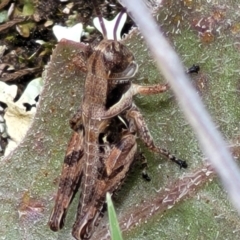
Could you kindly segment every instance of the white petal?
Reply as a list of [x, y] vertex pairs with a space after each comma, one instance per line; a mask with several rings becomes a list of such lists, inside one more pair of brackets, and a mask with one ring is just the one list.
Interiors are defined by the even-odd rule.
[[17, 102], [13, 102], [13, 100], [16, 95], [17, 90], [17, 86], [14, 85], [10, 86], [4, 86], [0, 81], [0, 100], [5, 97], [7, 99], [6, 103], [8, 106], [5, 111], [4, 119], [6, 124], [6, 131], [8, 136], [10, 136], [11, 140], [8, 145], [5, 151], [5, 156], [16, 147], [18, 143], [22, 140], [30, 126], [33, 120], [36, 111], [36, 107], [32, 107], [30, 111], [26, 111], [26, 109], [23, 103], [36, 104], [35, 98], [40, 94], [42, 87], [43, 83], [41, 78], [36, 78], [29, 83], [26, 88], [19, 100]]
[[43, 85], [42, 78], [37, 78], [29, 82], [29, 83], [26, 88], [19, 100], [16, 102], [19, 104], [28, 103], [32, 105], [32, 104], [36, 104], [35, 98], [41, 93], [41, 90]]
[[6, 147], [4, 154], [4, 156], [6, 156], [16, 148], [18, 144], [10, 139], [8, 139], [8, 145]]
[[[113, 20], [109, 21], [103, 18], [103, 22], [106, 28], [107, 34], [107, 39], [110, 40], [114, 40], [114, 28], [116, 24], [118, 17], [121, 14], [119, 13]], [[121, 18], [119, 22], [118, 27], [116, 32], [117, 40], [121, 40], [121, 34], [120, 36], [123, 27], [125, 23], [127, 18], [127, 14], [125, 13], [124, 13]], [[93, 19], [93, 23], [96, 28], [97, 29], [103, 34], [99, 19], [98, 17], [97, 17]]]
[[79, 23], [71, 27], [65, 27], [58, 25], [53, 26], [53, 32], [58, 41], [59, 41], [64, 38], [64, 39], [71, 40], [76, 42], [80, 42], [81, 34], [82, 36], [83, 27], [82, 23]]
[[38, 39], [40, 40], [35, 40], [35, 42], [41, 45], [45, 44], [46, 42], [42, 40]]
[[17, 86], [15, 85], [8, 85], [5, 83], [0, 81], [0, 101], [5, 103], [5, 104], [9, 105], [9, 103], [12, 103], [14, 98], [16, 97], [17, 91]]
[[5, 124], [4, 123], [0, 123], [0, 133], [3, 133], [5, 130]]

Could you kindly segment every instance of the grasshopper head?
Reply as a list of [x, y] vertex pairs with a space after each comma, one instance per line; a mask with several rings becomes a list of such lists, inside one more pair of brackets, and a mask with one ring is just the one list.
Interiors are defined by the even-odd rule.
[[115, 18], [110, 21], [107, 20], [102, 17], [99, 9], [96, 6], [96, 10], [98, 17], [93, 20], [94, 26], [103, 34], [104, 40], [97, 46], [96, 50], [101, 52], [101, 60], [104, 64], [105, 69], [108, 77], [108, 79], [121, 80], [117, 82], [118, 83], [125, 78], [125, 82], [134, 76], [138, 69], [138, 65], [135, 63], [134, 56], [130, 50], [125, 46], [121, 43], [119, 41], [121, 38], [120, 34], [123, 27], [127, 18], [124, 7], [122, 10]]
[[118, 80], [129, 79], [133, 77], [135, 77], [134, 76], [138, 70], [138, 66], [135, 61], [133, 53], [129, 50], [126, 46], [119, 42], [114, 40], [104, 40], [97, 46], [96, 50], [101, 52], [101, 57], [104, 64], [105, 71], [106, 71], [109, 79], [114, 79]]

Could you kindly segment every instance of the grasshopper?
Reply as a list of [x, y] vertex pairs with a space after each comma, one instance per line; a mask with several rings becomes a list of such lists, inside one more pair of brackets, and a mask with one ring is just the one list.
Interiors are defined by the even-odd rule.
[[166, 150], [155, 145], [143, 117], [138, 109], [133, 102], [133, 96], [137, 94], [148, 95], [162, 93], [169, 89], [169, 84], [163, 85], [159, 84], [148, 86], [143, 86], [131, 83], [138, 70], [138, 66], [131, 51], [120, 42], [115, 39], [110, 41], [105, 37], [97, 46], [92, 48], [91, 46], [64, 40], [62, 42], [66, 41], [70, 44], [74, 44], [81, 50], [79, 55], [72, 59], [78, 67], [87, 74], [85, 82], [83, 98], [79, 109], [70, 122], [73, 133], [67, 148], [62, 170], [55, 204], [49, 222], [49, 226], [53, 231], [57, 231], [63, 227], [67, 210], [77, 190], [81, 191], [79, 204], [72, 233], [76, 239], [89, 239], [98, 223], [102, 213], [106, 195], [107, 192], [114, 193], [119, 187], [121, 183], [126, 177], [128, 171], [134, 160], [134, 156], [137, 150], [137, 145], [136, 141], [137, 135], [144, 142], [149, 149], [166, 157], [184, 168], [188, 167], [186, 162], [176, 158]]

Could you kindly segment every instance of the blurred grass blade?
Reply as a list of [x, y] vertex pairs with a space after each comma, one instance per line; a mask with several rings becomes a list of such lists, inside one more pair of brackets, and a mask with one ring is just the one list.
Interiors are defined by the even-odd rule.
[[107, 193], [106, 197], [107, 201], [107, 205], [109, 220], [110, 225], [111, 239], [114, 240], [121, 240], [123, 239], [122, 236], [119, 225], [116, 215], [114, 207], [112, 202], [111, 197], [109, 193]]

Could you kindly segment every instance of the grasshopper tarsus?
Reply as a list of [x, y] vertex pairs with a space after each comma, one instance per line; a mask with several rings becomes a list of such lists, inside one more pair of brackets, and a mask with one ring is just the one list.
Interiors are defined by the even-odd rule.
[[180, 166], [180, 168], [187, 168], [188, 166], [187, 162], [185, 161], [179, 160], [181, 161]]
[[187, 168], [188, 166], [186, 161], [182, 160], [177, 158], [168, 151], [166, 149], [162, 149], [158, 148], [158, 152], [160, 149], [161, 154], [163, 155], [173, 162], [180, 166], [180, 170], [182, 168]]
[[151, 180], [151, 179], [147, 172], [146, 171], [142, 171], [142, 178], [147, 181], [150, 182]]
[[187, 71], [188, 75], [189, 74], [195, 73], [198, 74], [198, 73], [200, 70], [200, 66], [198, 65], [193, 64], [192, 67], [190, 67]]
[[181, 168], [185, 168], [185, 170], [188, 166], [187, 162], [179, 159], [175, 162], [180, 166], [180, 170]]
[[141, 152], [140, 152], [136, 154], [135, 158], [139, 161], [141, 162], [142, 176], [143, 179], [147, 181], [151, 181], [151, 179], [147, 172], [147, 170], [148, 166], [147, 161], [143, 153]]

